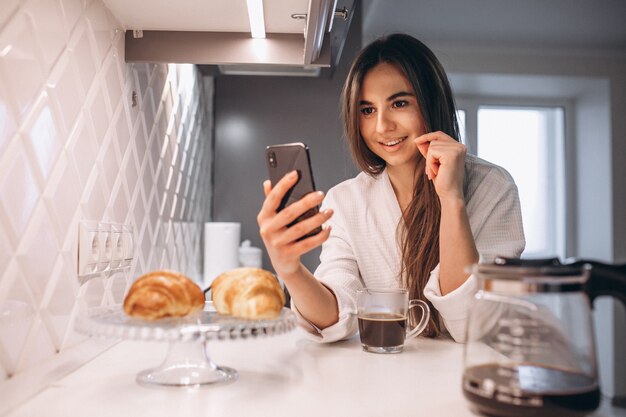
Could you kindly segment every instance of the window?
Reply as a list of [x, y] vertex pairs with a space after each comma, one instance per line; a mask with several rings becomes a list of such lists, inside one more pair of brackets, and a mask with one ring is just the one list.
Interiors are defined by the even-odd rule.
[[520, 198], [526, 241], [526, 248], [522, 256], [532, 258], [540, 257], [565, 256], [565, 213], [564, 209], [565, 193], [564, 144], [564, 112], [562, 107], [558, 106], [483, 105], [479, 103], [472, 110], [466, 109], [460, 121], [463, 126], [476, 125], [475, 133], [462, 126], [462, 135], [470, 151], [479, 157], [503, 167], [511, 174], [517, 185]]

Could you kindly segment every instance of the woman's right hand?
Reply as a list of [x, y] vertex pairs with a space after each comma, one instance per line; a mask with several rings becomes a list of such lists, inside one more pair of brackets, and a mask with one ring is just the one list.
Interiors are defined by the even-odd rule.
[[266, 197], [261, 209], [257, 217], [261, 235], [275, 271], [283, 280], [290, 275], [297, 272], [301, 264], [300, 259], [303, 254], [321, 245], [329, 237], [330, 227], [323, 228], [320, 233], [299, 241], [300, 238], [324, 223], [333, 215], [332, 209], [328, 209], [288, 227], [293, 221], [308, 210], [320, 204], [324, 197], [323, 192], [317, 191], [308, 194], [298, 201], [289, 205], [279, 212], [277, 210], [284, 196], [290, 188], [294, 186], [299, 178], [295, 170], [286, 175], [272, 188], [269, 179], [263, 183], [264, 192]]

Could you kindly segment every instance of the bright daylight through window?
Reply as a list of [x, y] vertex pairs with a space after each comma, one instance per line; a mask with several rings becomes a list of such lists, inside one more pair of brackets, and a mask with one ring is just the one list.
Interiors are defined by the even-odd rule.
[[478, 156], [503, 167], [513, 176], [519, 191], [526, 241], [526, 248], [522, 257], [564, 256], [565, 217], [563, 209], [564, 193], [564, 146], [563, 109], [556, 107], [490, 107], [482, 106], [478, 108], [477, 121], [477, 140], [476, 147]]
[[565, 164], [564, 109], [558, 106], [535, 106], [512, 104], [484, 105], [478, 100], [462, 100], [457, 114], [459, 122], [461, 141], [468, 146], [468, 152], [473, 153], [482, 158], [505, 168], [513, 177], [518, 188], [522, 210], [523, 222], [526, 240], [526, 247], [522, 257], [529, 258], [558, 256], [562, 258], [566, 257]]

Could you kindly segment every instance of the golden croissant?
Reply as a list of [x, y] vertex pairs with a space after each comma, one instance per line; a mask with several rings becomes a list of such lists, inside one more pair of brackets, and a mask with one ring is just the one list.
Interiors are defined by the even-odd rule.
[[272, 319], [278, 317], [286, 301], [284, 292], [276, 277], [271, 273], [265, 270], [256, 268], [238, 268], [223, 273], [213, 280], [211, 287], [214, 306], [218, 313], [231, 315], [237, 317], [249, 319]]
[[148, 273], [140, 277], [134, 282], [125, 298], [123, 305], [124, 311], [130, 316], [148, 320], [153, 320], [165, 317], [175, 317], [184, 316], [203, 309], [205, 302], [204, 292], [191, 280], [182, 274], [172, 271], [161, 270]]

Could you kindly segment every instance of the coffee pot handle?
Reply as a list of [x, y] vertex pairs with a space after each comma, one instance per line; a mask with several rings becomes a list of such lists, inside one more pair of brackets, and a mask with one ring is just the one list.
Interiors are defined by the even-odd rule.
[[595, 261], [590, 261], [580, 260], [568, 265], [575, 266], [583, 266], [587, 265], [590, 269], [590, 275], [585, 286], [585, 290], [590, 300], [592, 306], [596, 297], [605, 295], [617, 298], [626, 306], [626, 264], [617, 265], [613, 265]]

